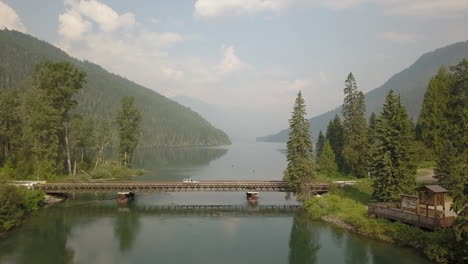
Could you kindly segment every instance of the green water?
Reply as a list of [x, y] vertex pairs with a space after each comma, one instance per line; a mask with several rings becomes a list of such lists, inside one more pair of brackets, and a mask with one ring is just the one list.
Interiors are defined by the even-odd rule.
[[[326, 224], [308, 220], [301, 211], [291, 212], [267, 212], [257, 211], [246, 201], [243, 193], [159, 193], [150, 195], [140, 195], [132, 202], [120, 206], [114, 199], [115, 194], [85, 194], [63, 203], [40, 211], [28, 219], [22, 226], [0, 239], [0, 263], [214, 263], [396, 263], [429, 263], [414, 251], [380, 242], [368, 240]], [[180, 180], [190, 177], [197, 180], [218, 179], [280, 179], [285, 166], [284, 154], [280, 151], [285, 145], [265, 143], [250, 143], [221, 148], [155, 149], [139, 151], [135, 158], [134, 166], [147, 169], [147, 174], [135, 180]], [[250, 208], [248, 212], [147, 210], [150, 206], [178, 204], [228, 204], [241, 205]], [[297, 204], [294, 198], [282, 193], [260, 193], [259, 204]]]

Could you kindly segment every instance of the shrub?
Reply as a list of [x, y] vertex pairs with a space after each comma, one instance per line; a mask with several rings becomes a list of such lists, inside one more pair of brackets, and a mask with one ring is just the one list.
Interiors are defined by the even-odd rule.
[[16, 187], [12, 185], [0, 184], [0, 231], [7, 231], [20, 223], [24, 216], [28, 212], [33, 211], [38, 209], [40, 204], [44, 199], [44, 193], [40, 190], [29, 190], [24, 187]]

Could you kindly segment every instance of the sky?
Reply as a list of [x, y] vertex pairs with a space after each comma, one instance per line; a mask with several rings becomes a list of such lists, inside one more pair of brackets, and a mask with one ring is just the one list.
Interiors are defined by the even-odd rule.
[[366, 92], [380, 86], [394, 74], [409, 66], [424, 53], [468, 38], [468, 0], [221, 0], [113, 0], [0, 0], [0, 27], [19, 30], [58, 46], [72, 56], [99, 64], [108, 70], [123, 76], [169, 97], [185, 96], [231, 109], [240, 109], [268, 115], [268, 123], [262, 126], [265, 132], [287, 127], [287, 119], [297, 92], [302, 91], [306, 101], [309, 117], [328, 111], [340, 105], [343, 99], [344, 80], [350, 71], [356, 76], [359, 89]]

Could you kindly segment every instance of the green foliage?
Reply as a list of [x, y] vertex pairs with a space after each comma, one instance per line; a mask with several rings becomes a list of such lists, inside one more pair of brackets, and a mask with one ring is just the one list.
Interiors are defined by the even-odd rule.
[[381, 115], [377, 120], [375, 142], [372, 148], [370, 169], [372, 178], [375, 178], [374, 185], [374, 197], [380, 201], [394, 201], [398, 200], [401, 193], [413, 193], [415, 185], [416, 165], [414, 158], [414, 137], [411, 123], [408, 117], [405, 109], [401, 104], [400, 97], [394, 95], [392, 89], [387, 96]]
[[444, 121], [441, 125], [441, 132], [435, 140], [435, 151], [437, 159], [437, 165], [435, 170], [436, 176], [440, 184], [446, 187], [450, 192], [453, 199], [452, 209], [459, 213], [453, 229], [456, 239], [458, 247], [456, 253], [462, 261], [468, 261], [468, 159], [468, 60], [464, 59], [458, 65], [451, 67], [450, 78], [452, 82], [449, 87], [447, 104], [446, 108], [441, 110], [441, 114]]
[[333, 151], [329, 142], [327, 140], [323, 148], [323, 152], [321, 154], [318, 158], [317, 164], [319, 172], [322, 173], [332, 174], [337, 172], [338, 170], [337, 163], [336, 165], [335, 159], [335, 155]]
[[7, 231], [20, 223], [26, 213], [33, 211], [38, 209], [40, 204], [44, 199], [44, 193], [40, 190], [28, 190], [23, 187], [19, 188], [14, 186], [0, 183], [0, 232]]
[[387, 220], [368, 217], [367, 214], [366, 204], [370, 201], [372, 192], [372, 182], [368, 180], [364, 180], [353, 186], [346, 186], [345, 189], [332, 188], [330, 192], [318, 198], [313, 198], [308, 200], [304, 203], [304, 207], [312, 219], [325, 219], [338, 225], [365, 236], [405, 246], [409, 246], [417, 249], [424, 253], [428, 259], [441, 263], [463, 263], [463, 258], [457, 252], [457, 245], [453, 233], [449, 230], [429, 232], [398, 222], [391, 222]]
[[71, 57], [59, 49], [45, 42], [28, 35], [19, 32], [6, 30], [0, 30], [0, 76], [0, 91], [18, 89], [34, 72], [36, 65], [46, 61], [66, 61], [72, 64], [85, 73], [87, 82], [74, 98], [78, 103], [76, 112], [85, 117], [93, 119], [97, 123], [106, 120], [114, 120], [119, 108], [118, 102], [125, 96], [135, 96], [135, 101], [143, 115], [141, 145], [145, 147], [162, 146], [201, 146], [231, 144], [228, 136], [222, 131], [215, 128], [200, 115], [185, 107], [151, 90], [105, 70], [98, 65], [85, 61], [80, 61]]
[[414, 144], [415, 150], [415, 161], [418, 165], [418, 168], [434, 168], [435, 166], [435, 156], [432, 150], [426, 146], [423, 142], [418, 140], [419, 141], [415, 141], [415, 146]]
[[371, 147], [374, 143], [375, 142], [376, 130], [377, 117], [375, 113], [373, 111], [369, 119], [368, 136], [369, 140], [369, 144]]
[[443, 130], [446, 120], [444, 116], [448, 105], [449, 94], [452, 78], [450, 74], [445, 67], [441, 67], [438, 72], [430, 81], [425, 94], [424, 99], [418, 121], [418, 130], [420, 130], [421, 138], [426, 146], [433, 151], [435, 151], [437, 142], [439, 141], [444, 132]]
[[63, 119], [61, 113], [53, 107], [50, 100], [46, 96], [46, 92], [33, 87], [26, 90], [21, 107], [22, 117], [22, 137], [24, 144], [23, 154], [26, 155], [30, 154], [31, 156], [35, 173], [35, 177], [42, 179], [48, 179], [57, 173], [62, 173], [59, 164], [62, 164], [63, 158], [60, 154], [61, 147], [60, 142], [63, 129]]
[[305, 104], [301, 92], [299, 92], [296, 99], [291, 119], [289, 120], [290, 130], [289, 139], [287, 145], [287, 158], [288, 164], [286, 169], [284, 178], [297, 187], [300, 184], [312, 180], [315, 175], [315, 165], [313, 161], [313, 146], [309, 132], [309, 125], [307, 119], [305, 118], [306, 114]]
[[357, 177], [362, 178], [367, 176], [368, 158], [368, 145], [367, 126], [365, 116], [365, 105], [364, 94], [360, 91], [358, 91], [356, 81], [352, 73], [350, 73], [347, 78], [344, 91], [345, 97], [342, 110], [344, 118], [343, 125], [344, 136], [343, 137], [343, 147], [342, 154], [345, 162], [345, 166], [351, 173]]
[[91, 175], [93, 179], [117, 179], [115, 180], [123, 179], [127, 179], [132, 176], [139, 176], [145, 173], [141, 170], [136, 170], [129, 168], [125, 166], [120, 166], [109, 163], [108, 163], [98, 166], [97, 168], [90, 172], [90, 176]]
[[118, 114], [116, 122], [118, 126], [119, 136], [119, 156], [121, 164], [126, 166], [130, 166], [132, 160], [133, 154], [139, 142], [141, 131], [141, 124], [142, 116], [138, 109], [136, 108], [133, 97], [124, 97], [121, 101], [121, 109]]
[[468, 60], [464, 59], [457, 66], [451, 67], [452, 83], [449, 90], [449, 96], [447, 108], [442, 114], [446, 120], [441, 137], [440, 142], [436, 144], [437, 166], [435, 172], [439, 182], [450, 190], [454, 201], [453, 207], [458, 212], [462, 212], [466, 213], [468, 205], [468, 108]]
[[326, 140], [326, 139], [321, 130], [320, 129], [319, 135], [317, 141], [315, 151], [316, 149], [315, 158], [317, 161], [323, 150]]
[[326, 132], [326, 140], [328, 140], [329, 141], [334, 153], [335, 153], [335, 160], [340, 170], [340, 171], [344, 171], [344, 160], [342, 155], [344, 142], [343, 141], [343, 126], [340, 119], [338, 115], [335, 115], [334, 119], [329, 122]]

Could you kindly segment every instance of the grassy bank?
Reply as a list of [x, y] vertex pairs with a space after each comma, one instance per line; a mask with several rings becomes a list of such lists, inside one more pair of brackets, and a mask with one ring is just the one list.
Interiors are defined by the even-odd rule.
[[81, 181], [104, 180], [127, 180], [133, 177], [140, 176], [144, 174], [144, 170], [139, 170], [130, 168], [125, 166], [121, 166], [117, 164], [113, 163], [100, 164], [97, 168], [93, 168], [88, 171], [82, 170], [76, 175], [71, 176], [67, 176], [57, 180], [74, 181]]
[[43, 190], [29, 190], [24, 187], [18, 187], [11, 185], [7, 185], [0, 182], [0, 233], [7, 231], [14, 227], [19, 225], [28, 213], [38, 210], [40, 206], [43, 202], [45, 197]]
[[421, 252], [426, 255], [428, 259], [441, 263], [457, 263], [455, 238], [451, 230], [445, 230], [433, 232], [426, 231], [398, 222], [392, 222], [388, 220], [375, 218], [367, 216], [367, 211], [366, 204], [371, 201], [372, 190], [371, 181], [364, 180], [353, 186], [347, 186], [342, 189], [336, 187], [332, 187], [330, 192], [318, 198], [311, 198], [304, 202], [304, 207], [312, 219], [318, 219], [333, 223], [341, 227], [360, 234], [364, 236], [404, 246], [409, 246], [417, 249]]

